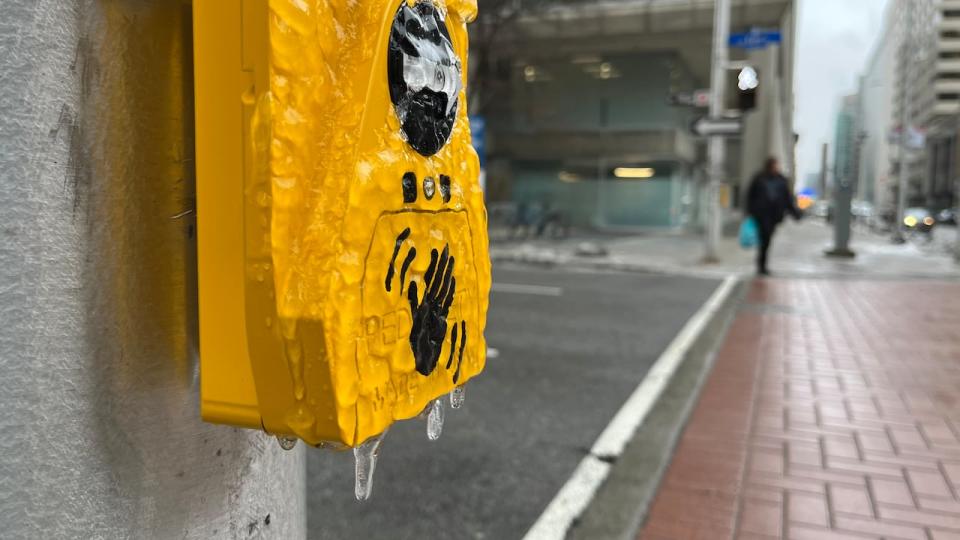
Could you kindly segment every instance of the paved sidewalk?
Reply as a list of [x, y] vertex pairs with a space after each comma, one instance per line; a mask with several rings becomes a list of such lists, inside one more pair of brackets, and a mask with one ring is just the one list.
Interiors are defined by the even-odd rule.
[[960, 282], [920, 281], [770, 279], [753, 281], [745, 303], [732, 326], [659, 489], [640, 538], [653, 540], [716, 539], [960, 539]]
[[[824, 257], [824, 251], [832, 246], [832, 227], [821, 221], [809, 218], [799, 223], [789, 221], [779, 228], [774, 240], [771, 255], [771, 267], [775, 273], [798, 277], [825, 277], [888, 278], [895, 277], [960, 279], [960, 267], [952, 258], [957, 232], [955, 227], [940, 226], [935, 231], [934, 241], [925, 245], [909, 244], [893, 245], [887, 236], [881, 236], [860, 228], [854, 231], [851, 245], [858, 255], [855, 259], [839, 259]], [[718, 264], [702, 264], [703, 240], [701, 236], [693, 234], [650, 233], [628, 236], [597, 235], [561, 240], [539, 240], [491, 243], [491, 255], [495, 261], [510, 261], [574, 266], [581, 265], [697, 276], [720, 277], [731, 274], [750, 275], [754, 272], [755, 250], [743, 250], [732, 237], [723, 237], [720, 249], [722, 262]], [[602, 248], [607, 254], [590, 256], [580, 253], [585, 248]]]

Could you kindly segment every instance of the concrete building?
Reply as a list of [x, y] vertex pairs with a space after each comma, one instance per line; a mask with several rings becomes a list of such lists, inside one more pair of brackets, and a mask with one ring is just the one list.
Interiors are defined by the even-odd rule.
[[842, 98], [839, 111], [836, 118], [834, 147], [834, 178], [836, 182], [855, 184], [859, 176], [859, 163], [860, 147], [863, 137], [860, 127], [860, 110], [859, 97], [856, 93]]
[[935, 13], [937, 43], [935, 67], [930, 74], [934, 89], [932, 113], [928, 121], [927, 159], [926, 164], [928, 172], [924, 186], [925, 204], [936, 209], [956, 205], [956, 183], [958, 174], [957, 163], [960, 150], [957, 143], [958, 119], [960, 112], [960, 0], [940, 0]]
[[856, 199], [871, 203], [878, 211], [891, 210], [897, 205], [892, 196], [892, 182], [896, 182], [896, 177], [891, 175], [891, 144], [890, 136], [896, 123], [893, 115], [894, 81], [894, 70], [898, 53], [897, 41], [890, 39], [880, 39], [874, 47], [859, 86], [859, 121], [863, 137], [859, 159]]
[[[713, 0], [613, 0], [602, 2], [562, 2], [524, 15], [500, 36], [491, 51], [507, 91], [483, 113], [487, 120], [488, 184], [492, 200], [507, 200], [520, 207], [539, 206], [561, 212], [575, 225], [615, 228], [697, 226], [702, 220], [705, 143], [690, 133], [690, 123], [707, 110], [670, 105], [671, 96], [709, 87], [713, 13]], [[794, 169], [793, 93], [794, 5], [791, 0], [733, 0], [733, 33], [756, 27], [781, 31], [783, 44], [752, 51], [731, 50], [731, 59], [749, 61], [759, 72], [760, 84], [756, 110], [746, 115], [743, 135], [727, 142], [728, 200], [735, 203], [751, 175], [768, 155], [779, 156], [789, 174]]]
[[860, 163], [861, 198], [873, 201], [881, 209], [895, 206], [902, 149], [898, 143], [902, 130], [904, 106], [909, 112], [910, 124], [906, 130], [909, 148], [905, 160], [908, 168], [907, 204], [941, 208], [953, 204], [957, 169], [957, 129], [960, 110], [960, 0], [891, 0], [885, 19], [884, 27], [864, 74], [860, 90], [862, 122], [866, 137]]

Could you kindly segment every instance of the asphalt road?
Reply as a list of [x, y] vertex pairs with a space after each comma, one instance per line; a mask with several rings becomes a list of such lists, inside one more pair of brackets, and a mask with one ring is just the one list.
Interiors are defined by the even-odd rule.
[[487, 332], [488, 344], [500, 354], [488, 360], [485, 372], [466, 387], [466, 405], [457, 411], [447, 407], [443, 435], [436, 443], [426, 440], [424, 420], [403, 422], [393, 427], [382, 445], [371, 501], [359, 503], [353, 499], [353, 454], [308, 450], [307, 497], [309, 535], [316, 539], [512, 539], [522, 537], [574, 470], [577, 464], [670, 341], [720, 283], [712, 280], [657, 275], [579, 272], [554, 269], [496, 268]]

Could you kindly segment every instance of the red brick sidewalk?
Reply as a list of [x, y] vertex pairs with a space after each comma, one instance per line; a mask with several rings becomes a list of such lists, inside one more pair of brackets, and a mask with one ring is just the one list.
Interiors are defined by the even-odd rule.
[[866, 538], [960, 540], [960, 284], [936, 282], [871, 282], [773, 279], [753, 282], [745, 304], [735, 320], [659, 490], [640, 539], [862, 539]]

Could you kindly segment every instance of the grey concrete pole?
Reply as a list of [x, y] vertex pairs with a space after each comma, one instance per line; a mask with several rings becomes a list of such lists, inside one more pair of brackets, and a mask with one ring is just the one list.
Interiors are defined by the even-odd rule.
[[823, 143], [821, 157], [821, 173], [819, 179], [818, 197], [827, 200], [828, 173], [828, 151], [829, 147], [828, 143]]
[[164, 0], [13, 0], [4, 2], [0, 28], [0, 364], [0, 514], [5, 538], [305, 538], [305, 471], [303, 448], [284, 453], [273, 439], [257, 432], [205, 424], [199, 419], [193, 178], [191, 25], [189, 3]]
[[[960, 263], [960, 222], [958, 222], [956, 226], [956, 235], [953, 255], [955, 262]], [[960, 208], [960, 178], [959, 176], [955, 187], [955, 191], [953, 208], [956, 209]]]
[[[955, 262], [960, 263], [960, 223], [958, 223], [956, 227], [956, 235], [954, 248], [953, 253]], [[954, 208], [960, 207], [960, 182], [958, 182], [955, 193], [954, 202]]]
[[851, 233], [852, 211], [851, 205], [855, 188], [856, 168], [855, 164], [859, 156], [859, 149], [864, 136], [858, 132], [854, 137], [853, 157], [846, 162], [839, 164], [835, 174], [833, 190], [833, 197], [834, 205], [833, 209], [834, 243], [833, 247], [825, 252], [828, 257], [851, 258], [856, 255], [849, 247]]
[[[719, 262], [719, 246], [722, 230], [722, 212], [720, 206], [720, 192], [725, 170], [724, 140], [721, 135], [713, 135], [708, 139], [708, 172], [709, 176], [704, 261], [709, 262]], [[730, 18], [730, 0], [715, 0], [710, 103], [709, 111], [711, 119], [723, 116], [724, 106]]]
[[853, 191], [853, 184], [847, 176], [835, 178], [833, 192], [834, 210], [833, 208], [834, 247], [824, 252], [828, 257], [849, 258], [854, 257], [855, 253], [850, 249], [849, 244], [851, 232], [851, 206]]

